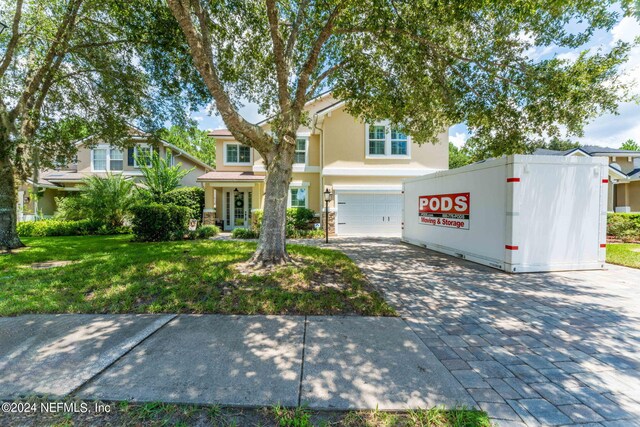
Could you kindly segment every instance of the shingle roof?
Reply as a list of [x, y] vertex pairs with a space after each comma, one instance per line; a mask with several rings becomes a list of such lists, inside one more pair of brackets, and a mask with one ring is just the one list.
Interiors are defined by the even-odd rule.
[[248, 181], [259, 182], [264, 181], [265, 177], [264, 175], [257, 175], [252, 172], [239, 172], [213, 171], [205, 174], [197, 178], [197, 181]]

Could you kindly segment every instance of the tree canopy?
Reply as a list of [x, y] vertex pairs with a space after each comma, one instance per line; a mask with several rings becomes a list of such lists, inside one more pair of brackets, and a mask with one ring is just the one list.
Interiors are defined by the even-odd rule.
[[620, 149], [625, 150], [636, 151], [640, 151], [640, 145], [632, 139], [629, 139], [623, 143], [620, 148]]
[[215, 167], [216, 161], [215, 140], [208, 136], [208, 131], [199, 130], [195, 125], [181, 126], [176, 125], [169, 128], [162, 128], [158, 133], [159, 137], [184, 150], [210, 166]]

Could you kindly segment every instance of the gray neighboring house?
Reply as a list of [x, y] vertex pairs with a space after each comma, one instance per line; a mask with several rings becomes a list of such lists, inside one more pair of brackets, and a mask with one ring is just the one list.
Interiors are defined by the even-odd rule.
[[40, 171], [37, 186], [38, 197], [34, 196], [33, 180], [28, 180], [18, 188], [17, 218], [19, 222], [52, 217], [56, 210], [56, 197], [63, 197], [82, 190], [81, 181], [90, 176], [104, 176], [108, 173], [118, 173], [139, 183], [143, 177], [137, 159], [143, 158], [151, 152], [155, 152], [162, 158], [168, 159], [172, 165], [180, 164], [183, 169], [192, 170], [182, 179], [181, 186], [201, 186], [197, 181], [198, 177], [215, 169], [188, 153], [165, 140], [152, 140], [148, 134], [132, 126], [129, 131], [128, 149], [113, 147], [108, 144], [94, 141], [89, 137], [76, 143], [78, 148], [76, 158], [73, 163], [54, 169]]
[[581, 147], [564, 151], [560, 151], [541, 149], [536, 150], [533, 154], [538, 155], [573, 156], [607, 157], [609, 162], [608, 205], [608, 211], [613, 212], [640, 212], [640, 151], [635, 151], [623, 150], [605, 147], [593, 146], [583, 146]]

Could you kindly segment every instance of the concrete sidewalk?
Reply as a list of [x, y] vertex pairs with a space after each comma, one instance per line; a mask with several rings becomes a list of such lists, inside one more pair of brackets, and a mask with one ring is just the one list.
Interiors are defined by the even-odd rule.
[[288, 406], [307, 404], [310, 408], [335, 409], [401, 409], [439, 405], [475, 407], [476, 403], [456, 378], [449, 372], [401, 318], [345, 317], [183, 315], [178, 316], [128, 315], [29, 315], [10, 318], [0, 318], [0, 399], [12, 399], [27, 395], [75, 396], [85, 399], [156, 401], [249, 406], [267, 406], [279, 403]]

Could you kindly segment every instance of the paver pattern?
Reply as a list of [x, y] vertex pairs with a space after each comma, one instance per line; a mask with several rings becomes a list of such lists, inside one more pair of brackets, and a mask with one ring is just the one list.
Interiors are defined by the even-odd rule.
[[502, 426], [545, 425], [640, 426], [640, 270], [611, 266], [607, 270], [513, 275], [400, 242], [396, 239], [339, 239], [335, 245], [353, 258], [430, 350], [467, 390], [481, 408], [485, 409]]

